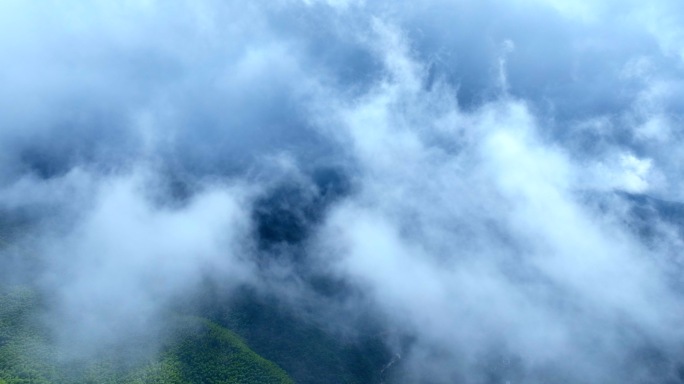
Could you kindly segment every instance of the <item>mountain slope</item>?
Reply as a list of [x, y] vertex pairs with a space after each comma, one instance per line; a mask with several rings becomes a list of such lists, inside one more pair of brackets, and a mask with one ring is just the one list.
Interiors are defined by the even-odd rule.
[[293, 382], [281, 368], [255, 353], [235, 333], [203, 318], [188, 317], [181, 320], [170, 343], [162, 349], [161, 353], [151, 360], [129, 364], [122, 361], [121, 356], [111, 355], [98, 357], [86, 363], [65, 363], [61, 361], [59, 351], [49, 343], [49, 332], [35, 320], [39, 305], [39, 297], [30, 289], [14, 288], [0, 293], [0, 384], [35, 383], [119, 383], [142, 384], [163, 383], [167, 384], [200, 383], [226, 384], [231, 383], [256, 383], [289, 384]]

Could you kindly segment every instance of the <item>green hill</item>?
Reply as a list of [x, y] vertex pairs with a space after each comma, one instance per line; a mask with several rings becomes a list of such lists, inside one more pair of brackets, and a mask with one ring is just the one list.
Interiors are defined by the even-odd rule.
[[[290, 309], [279, 304], [277, 299], [260, 297], [249, 290], [241, 290], [229, 304], [221, 300], [210, 301], [212, 309], [204, 308], [199, 311], [212, 320], [236, 332], [260, 355], [274, 362], [287, 371], [296, 382], [302, 384], [366, 384], [381, 383], [388, 379], [382, 375], [382, 369], [392, 358], [381, 337], [371, 330], [365, 331], [357, 329], [360, 336], [351, 339], [338, 335], [333, 335], [313, 323], [305, 321]], [[222, 301], [226, 307], [221, 307]]]
[[14, 288], [0, 293], [0, 384], [85, 383], [127, 383], [134, 384], [157, 383], [171, 384], [192, 383], [288, 384], [293, 382], [281, 368], [252, 351], [235, 333], [208, 320], [197, 317], [187, 317], [180, 320], [172, 339], [154, 359], [125, 365], [117, 356], [101, 356], [89, 362], [66, 364], [61, 362], [58, 350], [49, 343], [49, 333], [35, 320], [40, 298], [30, 289]]

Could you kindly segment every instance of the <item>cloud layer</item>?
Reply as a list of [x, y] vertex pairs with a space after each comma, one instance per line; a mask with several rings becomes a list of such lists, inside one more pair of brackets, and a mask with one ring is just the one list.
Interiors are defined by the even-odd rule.
[[[643, 383], [682, 382], [682, 286], [682, 107], [684, 9], [676, 2], [574, 2], [554, 0], [484, 1], [431, 1], [408, 5], [379, 1], [286, 1], [244, 3], [205, 0], [190, 2], [125, 1], [116, 4], [65, 2], [34, 5], [12, 0], [0, 5], [0, 107], [0, 206], [8, 226], [30, 223], [12, 242], [33, 256], [23, 262], [11, 246], [1, 250], [7, 276], [32, 281], [53, 298], [46, 316], [65, 345], [77, 346], [79, 352], [117, 343], [117, 335], [155, 334], [165, 311], [178, 299], [195, 294], [209, 278], [226, 293], [245, 285], [279, 298], [334, 332], [350, 332], [368, 318], [378, 322], [399, 362], [387, 376], [398, 382], [439, 383], [544, 383], [548, 382]], [[324, 293], [311, 282], [320, 276], [340, 283], [337, 294]]]

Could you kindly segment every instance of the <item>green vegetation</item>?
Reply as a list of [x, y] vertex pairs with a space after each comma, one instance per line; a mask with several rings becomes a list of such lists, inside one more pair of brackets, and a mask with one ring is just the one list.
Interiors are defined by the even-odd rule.
[[165, 346], [155, 359], [132, 364], [124, 364], [114, 356], [103, 356], [88, 362], [67, 364], [59, 361], [59, 350], [50, 345], [48, 331], [37, 322], [37, 311], [40, 306], [39, 297], [29, 289], [13, 288], [0, 294], [0, 384], [87, 383], [171, 384], [192, 383], [208, 383], [215, 384], [242, 383], [289, 384], [293, 382], [283, 370], [273, 363], [254, 352], [233, 332], [205, 319], [192, 317], [182, 319], [170, 344]]
[[248, 290], [243, 290], [223, 309], [219, 304], [221, 300], [209, 301], [211, 308], [205, 308], [200, 311], [217, 323], [236, 332], [260, 355], [278, 364], [299, 384], [369, 384], [387, 381], [387, 377], [383, 376], [382, 369], [392, 358], [378, 332], [358, 330], [359, 334], [367, 334], [353, 339], [346, 339], [341, 335], [334, 336], [322, 329], [314, 323], [304, 321], [290, 310], [278, 304], [277, 300], [260, 297]]
[[303, 321], [294, 314], [273, 302], [261, 299], [247, 291], [241, 292], [238, 299], [227, 303], [222, 300], [208, 299], [204, 308], [196, 308], [188, 313], [200, 313], [204, 316], [180, 316], [168, 323], [174, 323], [168, 331], [168, 341], [155, 356], [134, 361], [125, 360], [123, 354], [112, 351], [109, 355], [99, 355], [87, 362], [66, 360], [50, 341], [50, 332], [40, 322], [41, 298], [33, 290], [15, 287], [10, 289], [0, 284], [0, 384], [87, 383], [137, 384], [228, 383], [296, 383], [362, 384], [378, 383], [388, 380], [381, 373], [383, 367], [391, 358], [379, 337], [373, 336], [352, 340], [332, 336], [314, 324]]
[[40, 327], [34, 326], [32, 314], [37, 302], [37, 296], [29, 290], [16, 288], [4, 293], [0, 293], [0, 379], [9, 384], [18, 383], [48, 383], [56, 380], [56, 376], [46, 359], [51, 351], [41, 341], [45, 338], [45, 334], [41, 332]]
[[252, 351], [239, 337], [229, 330], [207, 320], [199, 318], [189, 320], [185, 329], [192, 329], [180, 338], [180, 342], [172, 350], [173, 355], [177, 356], [181, 375], [190, 382], [217, 383], [253, 383], [276, 384], [293, 382], [282, 369]]

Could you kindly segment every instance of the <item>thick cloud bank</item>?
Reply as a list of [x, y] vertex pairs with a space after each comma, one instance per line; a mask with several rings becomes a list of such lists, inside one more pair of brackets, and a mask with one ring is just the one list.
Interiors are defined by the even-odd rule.
[[684, 220], [684, 130], [684, 4], [676, 1], [568, 1], [558, 0], [385, 2], [381, 1], [131, 1], [83, 4], [75, 1], [35, 3], [9, 0], [0, 4], [0, 206], [3, 230], [3, 279], [30, 282], [51, 295], [45, 318], [63, 344], [80, 353], [118, 343], [118, 339], [154, 335], [173, 303], [211, 285], [225, 292], [246, 286], [276, 297], [336, 334], [351, 334], [369, 319], [378, 324], [395, 359], [387, 365], [387, 381], [418, 383], [684, 383], [684, 286], [682, 281]]

